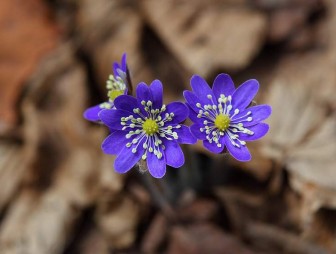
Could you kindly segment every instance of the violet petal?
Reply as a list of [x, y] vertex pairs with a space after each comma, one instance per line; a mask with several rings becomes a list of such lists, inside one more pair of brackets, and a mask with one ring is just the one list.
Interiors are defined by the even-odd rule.
[[[124, 173], [128, 171], [132, 168], [133, 168], [135, 164], [139, 161], [144, 153], [144, 150], [142, 146], [144, 142], [144, 140], [143, 140], [137, 144], [130, 146], [132, 147], [127, 147], [125, 146], [118, 155], [114, 163], [115, 170], [119, 173]], [[136, 147], [137, 145], [137, 150], [134, 154], [131, 150]]]
[[196, 143], [197, 139], [194, 136], [190, 131], [189, 127], [185, 126], [186, 125], [181, 125], [181, 127], [177, 129], [174, 129], [174, 130], [178, 135], [178, 139], [176, 140], [180, 143], [185, 144], [192, 144]]
[[252, 141], [257, 140], [265, 136], [269, 130], [269, 125], [265, 123], [260, 123], [253, 126], [247, 128], [255, 133], [252, 135], [245, 134], [241, 134], [239, 135], [239, 139], [246, 141]]
[[192, 133], [197, 139], [204, 140], [206, 139], [206, 135], [205, 131], [201, 132], [200, 129], [200, 128], [204, 128], [204, 124], [194, 123], [196, 124], [193, 124], [190, 128], [190, 129]]
[[153, 108], [156, 109], [161, 109], [162, 105], [163, 97], [163, 87], [161, 81], [157, 80], [154, 80], [151, 84], [149, 88], [152, 95], [153, 104]]
[[151, 175], [156, 178], [161, 178], [165, 175], [166, 171], [166, 164], [165, 160], [164, 153], [160, 159], [156, 158], [158, 157], [152, 153], [147, 152], [147, 161], [148, 169]]
[[136, 108], [140, 107], [139, 106], [136, 98], [133, 97], [128, 95], [120, 95], [114, 100], [114, 104], [117, 109], [119, 109], [127, 111], [133, 113], [133, 109]]
[[235, 146], [231, 143], [231, 141], [228, 136], [229, 135], [225, 135], [224, 138], [225, 144], [229, 152], [233, 157], [239, 161], [247, 161], [251, 160], [251, 155], [248, 149], [245, 145], [241, 145], [239, 148]]
[[[217, 154], [222, 152], [224, 148], [225, 147], [223, 142], [219, 142], [221, 143], [221, 147], [218, 147], [216, 143], [214, 142], [211, 143], [207, 140], [203, 140], [203, 144], [205, 148], [206, 148], [210, 151]], [[220, 138], [223, 139], [223, 137]]]
[[115, 155], [119, 153], [125, 146], [128, 141], [125, 137], [128, 132], [126, 131], [113, 131], [108, 137], [107, 136], [103, 142], [101, 147], [105, 154], [113, 154]]
[[117, 110], [113, 109], [109, 110], [110, 109], [103, 109], [99, 114], [101, 121], [111, 129], [116, 130], [120, 130], [124, 127], [121, 124], [121, 118], [130, 116], [130, 112], [122, 110]]
[[227, 74], [222, 73], [217, 76], [214, 81], [212, 90], [218, 101], [218, 98], [220, 98], [220, 95], [222, 94], [226, 95], [224, 96], [226, 97], [233, 94], [235, 90], [235, 87], [233, 82], [230, 76]]
[[181, 148], [177, 142], [175, 141], [164, 140], [163, 143], [164, 147], [165, 145], [165, 149], [164, 151], [167, 165], [171, 166], [172, 167], [177, 168], [181, 167], [184, 163], [185, 161], [183, 152]]
[[185, 104], [181, 102], [172, 102], [166, 106], [166, 111], [164, 111], [161, 115], [161, 116], [164, 120], [166, 112], [167, 113], [174, 113], [174, 116], [172, 117], [172, 121], [166, 122], [169, 124], [174, 123], [172, 124], [176, 124], [182, 122], [187, 118], [189, 114], [189, 110]]
[[241, 110], [245, 109], [251, 102], [257, 93], [259, 88], [259, 84], [257, 80], [253, 79], [249, 80], [248, 80], [238, 87], [238, 89], [233, 93], [232, 98], [232, 105], [233, 109], [237, 108]]
[[[268, 105], [258, 105], [256, 106], [250, 107], [244, 110], [240, 113], [233, 117], [231, 120], [232, 123], [242, 123], [246, 127], [254, 125], [268, 118], [271, 114], [272, 110], [270, 106]], [[252, 117], [252, 121], [247, 121], [248, 117]], [[248, 112], [252, 112], [249, 115]]]

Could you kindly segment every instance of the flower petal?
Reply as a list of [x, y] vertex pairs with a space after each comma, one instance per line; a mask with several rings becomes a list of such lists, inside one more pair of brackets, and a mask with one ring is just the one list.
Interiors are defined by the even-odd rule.
[[133, 115], [133, 109], [138, 108], [139, 108], [139, 106], [137, 100], [137, 99], [132, 96], [126, 95], [120, 95], [114, 100], [114, 104], [117, 109], [121, 109], [132, 113]]
[[102, 150], [107, 154], [112, 154], [116, 155], [117, 154], [124, 148], [126, 144], [129, 140], [125, 137], [128, 132], [126, 131], [115, 131], [109, 135], [103, 142], [101, 146]]
[[152, 96], [153, 102], [153, 108], [156, 109], [161, 109], [162, 105], [163, 95], [163, 87], [161, 81], [157, 80], [154, 80], [151, 84], [149, 88]]
[[[95, 121], [100, 121], [99, 112], [103, 110], [100, 105], [102, 104], [98, 104], [98, 105], [91, 107], [85, 110], [83, 114], [83, 117], [87, 120], [97, 122]], [[113, 105], [112, 102], [111, 105]]]
[[201, 132], [200, 129], [200, 128], [204, 128], [204, 124], [194, 123], [196, 124], [193, 124], [190, 128], [190, 129], [192, 133], [197, 139], [204, 140], [206, 139], [206, 134], [205, 132]]
[[141, 105], [141, 101], [143, 101], [143, 100], [147, 102], [148, 101], [153, 101], [152, 98], [150, 90], [148, 86], [143, 82], [142, 82], [138, 84], [136, 90], [136, 96], [138, 100], [138, 101]]
[[205, 104], [208, 104], [212, 101], [207, 98], [207, 95], [211, 95], [214, 99], [214, 95], [212, 90], [206, 81], [201, 77], [197, 75], [193, 75], [190, 81], [191, 86], [193, 91], [195, 94], [199, 99], [199, 100]]
[[[250, 107], [244, 110], [240, 113], [233, 117], [231, 122], [234, 123], [243, 123], [245, 127], [254, 125], [268, 118], [272, 112], [272, 108], [268, 105], [258, 105], [256, 106]], [[252, 117], [252, 121], [247, 121], [248, 117]], [[252, 112], [249, 115], [248, 112]]]
[[165, 175], [166, 171], [166, 163], [164, 155], [164, 152], [160, 159], [156, 158], [158, 157], [152, 153], [147, 152], [147, 163], [148, 169], [151, 175], [156, 178], [161, 178]]
[[185, 126], [186, 125], [181, 125], [181, 127], [177, 129], [174, 128], [174, 131], [177, 133], [178, 137], [177, 141], [178, 143], [187, 144], [192, 144], [196, 143], [197, 139], [194, 136], [190, 131], [189, 127]]
[[106, 125], [112, 130], [120, 130], [124, 127], [121, 124], [121, 118], [123, 117], [127, 117], [131, 115], [131, 113], [127, 111], [121, 110], [117, 110], [113, 109], [109, 110], [107, 109], [103, 109], [99, 114], [99, 116], [102, 122]]
[[189, 118], [190, 118], [192, 122], [196, 123], [199, 122], [203, 122], [203, 121], [202, 119], [197, 117], [197, 113], [194, 113], [196, 112], [192, 109], [191, 108], [188, 103], [187, 106], [189, 110]]
[[233, 93], [232, 98], [232, 103], [233, 109], [237, 108], [241, 110], [245, 109], [250, 103], [253, 99], [257, 93], [259, 88], [259, 84], [257, 80], [253, 79], [249, 80], [248, 80], [238, 87], [238, 89]]
[[185, 161], [183, 152], [180, 146], [176, 141], [172, 141], [165, 139], [163, 141], [163, 145], [165, 146], [165, 150], [164, 151], [167, 165], [168, 165], [172, 167], [177, 168], [181, 167], [184, 163]]
[[212, 94], [212, 91], [210, 87], [206, 81], [201, 77], [197, 75], [193, 75], [190, 81], [191, 86], [193, 91], [199, 98], [204, 96], [205, 95]]
[[217, 99], [217, 101], [221, 94], [224, 94], [226, 97], [233, 94], [235, 90], [235, 87], [233, 82], [230, 76], [227, 74], [222, 73], [217, 76], [214, 81], [212, 90]]
[[116, 62], [114, 62], [113, 65], [113, 73], [116, 78], [117, 76], [118, 78], [119, 74], [118, 70], [120, 69], [120, 65]]
[[199, 112], [199, 108], [197, 108], [196, 104], [199, 103], [201, 103], [203, 105], [198, 97], [192, 92], [186, 90], [186, 91], [183, 92], [184, 97], [187, 102], [187, 103], [191, 109], [197, 113]]
[[220, 140], [221, 147], [218, 147], [216, 143], [214, 142], [211, 143], [207, 140], [203, 140], [203, 144], [205, 148], [206, 148], [210, 151], [214, 153], [218, 153], [217, 154], [222, 152], [225, 146], [223, 141], [223, 137], [221, 137]]
[[233, 145], [230, 140], [227, 134], [224, 137], [225, 144], [229, 152], [233, 157], [239, 161], [247, 161], [251, 160], [251, 155], [248, 149], [245, 145], [241, 145], [239, 148]]
[[239, 139], [246, 141], [252, 141], [257, 140], [261, 138], [266, 135], [269, 130], [269, 125], [265, 123], [260, 123], [258, 124], [257, 124], [248, 128], [250, 130], [254, 132], [254, 134], [252, 135], [245, 134], [241, 134], [239, 135]]
[[[144, 153], [143, 145], [144, 141], [144, 139], [137, 144], [135, 144], [130, 147], [126, 147], [126, 146], [121, 150], [116, 159], [114, 163], [114, 167], [117, 172], [120, 173], [124, 173], [128, 171], [132, 168], [133, 168], [135, 164], [139, 161]], [[136, 147], [137, 145], [137, 151], [133, 154], [132, 149]]]
[[173, 124], [177, 124], [184, 121], [188, 116], [189, 114], [189, 110], [187, 106], [184, 103], [180, 102], [173, 102], [169, 104], [168, 104], [165, 111], [162, 114], [161, 112], [161, 117], [164, 118], [166, 113], [174, 113], [174, 115], [172, 119], [173, 120], [166, 123], [168, 124], [172, 123]]
[[127, 61], [126, 60], [127, 56], [125, 52], [122, 56], [121, 61], [121, 68], [123, 72], [126, 72], [127, 65]]

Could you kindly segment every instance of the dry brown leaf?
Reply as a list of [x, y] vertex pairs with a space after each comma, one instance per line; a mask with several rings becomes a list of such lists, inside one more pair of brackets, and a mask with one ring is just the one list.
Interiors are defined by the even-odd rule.
[[282, 163], [287, 163], [292, 153], [300, 148], [300, 144], [304, 141], [307, 135], [314, 130], [319, 128], [325, 117], [325, 110], [317, 104], [312, 92], [310, 88], [282, 81], [276, 81], [271, 88], [267, 102], [267, 104], [272, 105], [272, 114], [268, 121], [270, 125], [270, 130], [266, 137], [263, 139], [264, 147], [264, 152], [270, 157]]
[[80, 244], [78, 253], [85, 254], [91, 254], [95, 253], [100, 254], [111, 254], [110, 249], [108, 245], [107, 239], [105, 239], [103, 234], [101, 232], [96, 229], [92, 229], [83, 240]]
[[299, 58], [288, 58], [281, 62], [277, 73], [274, 78], [267, 103], [273, 107], [273, 114], [269, 120], [270, 126], [270, 132], [263, 140], [263, 147], [262, 152], [267, 156], [276, 160], [281, 166], [285, 166], [289, 172], [290, 184], [303, 198], [301, 209], [301, 225], [306, 236], [315, 230], [312, 223], [316, 213], [321, 207], [336, 208], [336, 201], [335, 197], [336, 191], [336, 121], [335, 112], [330, 112], [335, 99], [336, 83], [335, 62], [332, 58], [332, 46], [324, 51], [305, 54]]
[[0, 6], [0, 25], [1, 29], [0, 36], [0, 52], [1, 56], [0, 67], [0, 119], [1, 117], [0, 126], [2, 132], [8, 127], [12, 126], [17, 120], [17, 106], [18, 98], [22, 91], [23, 86], [38, 65], [42, 58], [56, 46], [59, 36], [59, 32], [56, 24], [51, 21], [49, 15], [49, 11], [42, 0], [29, 0], [25, 1], [19, 0], [1, 1]]
[[335, 196], [335, 190], [323, 187], [307, 180], [298, 175], [292, 174], [290, 181], [292, 186], [296, 190], [303, 196], [303, 203], [301, 208], [300, 219], [301, 225], [303, 229], [303, 233], [302, 236], [307, 240], [316, 242], [328, 249], [333, 253], [336, 251], [334, 223], [330, 220], [326, 220], [322, 217], [319, 216], [319, 212], [325, 208], [328, 208], [331, 212], [335, 212], [336, 203]]
[[241, 243], [236, 239], [226, 234], [217, 227], [206, 223], [201, 224], [197, 224], [184, 228], [180, 226], [176, 226], [172, 228], [171, 235], [171, 241], [167, 253], [172, 254], [177, 254], [181, 253], [190, 254], [200, 254], [204, 253], [221, 254], [228, 254], [235, 253], [246, 254], [250, 254], [255, 253], [248, 249]]
[[0, 195], [0, 211], [9, 203], [12, 197], [18, 189], [23, 177], [26, 166], [25, 163], [26, 163], [25, 159], [23, 155], [22, 146], [17, 144], [3, 141], [0, 141], [0, 184], [1, 188]]
[[288, 163], [288, 167], [290, 171], [311, 182], [322, 187], [329, 188], [336, 191], [336, 115], [326, 120], [309, 140], [296, 150], [291, 153]]
[[105, 82], [112, 69], [112, 62], [121, 60], [121, 55], [125, 52], [128, 56], [127, 63], [131, 72], [132, 79], [135, 85], [141, 81], [147, 82], [151, 82], [153, 78], [150, 70], [141, 52], [141, 45], [140, 41], [143, 27], [142, 19], [133, 6], [121, 1], [99, 0], [100, 1], [81, 0], [81, 3], [77, 20], [84, 43], [85, 49], [93, 55], [94, 70], [97, 74], [99, 83], [101, 84], [102, 90], [105, 90]]
[[267, 23], [266, 17], [258, 11], [246, 8], [246, 6], [228, 5], [222, 2], [215, 1], [211, 4], [203, 1], [194, 1], [192, 5], [187, 1], [174, 0], [170, 1], [160, 0], [142, 0], [141, 6], [149, 23], [166, 45], [189, 72], [205, 76], [215, 69], [222, 68], [234, 71], [239, 70], [247, 66], [259, 51], [263, 44], [266, 31]]
[[18, 213], [14, 210], [10, 210], [9, 217], [6, 221], [7, 224], [3, 227], [0, 233], [0, 246], [3, 254], [24, 252], [34, 254], [42, 254], [46, 253], [55, 254], [60, 253], [63, 249], [69, 234], [69, 228], [75, 221], [78, 216], [76, 211], [63, 196], [58, 194], [53, 191], [51, 191], [42, 196], [40, 199], [35, 197], [31, 198], [30, 202], [25, 202], [20, 197], [12, 209], [21, 209], [16, 206], [23, 208], [22, 213]]
[[[72, 49], [69, 45], [57, 49], [52, 56], [43, 63], [33, 77], [22, 104], [24, 119], [24, 157], [27, 161], [25, 168], [26, 177], [20, 194], [9, 208], [3, 219], [4, 226], [0, 228], [0, 248], [3, 253], [16, 253], [22, 251], [33, 254], [57, 254], [63, 251], [83, 210], [96, 201], [104, 187], [99, 186], [108, 178], [102, 175], [101, 167], [107, 170], [107, 163], [101, 163], [100, 142], [103, 138], [103, 133], [93, 130], [89, 131], [88, 125], [82, 116], [85, 106], [86, 93], [85, 86], [86, 82], [84, 70], [74, 58]], [[122, 179], [115, 177], [116, 182], [109, 195], [115, 196], [122, 186]]]
[[244, 230], [244, 226], [249, 219], [253, 216], [252, 210], [262, 206], [266, 202], [265, 196], [261, 195], [257, 195], [252, 193], [235, 188], [223, 187], [219, 187], [214, 190], [216, 195], [219, 199], [226, 210], [230, 219], [230, 223], [233, 229], [237, 234], [241, 234], [242, 230]]
[[280, 229], [276, 227], [269, 225], [255, 222], [251, 222], [244, 226], [246, 227], [244, 233], [246, 238], [253, 243], [253, 245], [259, 246], [263, 249], [270, 249], [264, 253], [273, 253], [276, 249], [276, 253], [282, 253], [305, 254], [328, 254], [328, 251], [308, 241], [306, 241], [294, 234], [288, 231]]
[[[318, 50], [314, 50], [304, 54], [292, 54], [292, 56], [284, 58], [279, 64], [271, 85], [271, 89], [267, 101], [273, 108], [273, 113], [270, 119], [271, 130], [264, 140], [267, 144], [265, 150], [269, 156], [287, 165], [289, 160], [293, 163], [297, 163], [296, 157], [309, 153], [310, 155], [320, 153], [319, 157], [325, 155], [332, 155], [334, 151], [333, 142], [334, 136], [332, 125], [336, 118], [333, 116], [326, 120], [326, 114], [329, 110], [326, 106], [335, 104], [336, 98], [336, 74], [335, 70], [336, 66], [335, 58], [336, 48], [335, 44], [336, 38], [332, 32], [335, 26], [336, 22], [335, 16], [336, 12], [336, 5], [334, 1], [326, 1], [326, 5], [330, 8], [330, 12], [325, 21], [321, 23], [322, 30], [319, 43], [325, 47]], [[313, 160], [322, 161], [313, 155]]]
[[336, 174], [335, 170], [336, 162], [336, 116], [326, 116], [326, 109], [319, 104], [310, 86], [305, 87], [301, 85], [277, 83], [273, 85], [268, 102], [273, 108], [273, 113], [269, 121], [271, 127], [269, 133], [263, 141], [264, 145], [263, 150], [266, 155], [278, 161], [281, 165], [285, 165], [292, 174], [299, 175], [306, 180], [322, 187], [335, 189], [336, 183]]
[[[121, 191], [124, 186], [124, 181], [125, 175], [121, 174], [118, 173], [114, 170], [113, 165], [115, 158], [115, 156], [105, 155], [101, 150], [100, 145], [99, 143], [99, 147], [96, 148], [101, 154], [99, 171], [101, 171], [99, 182], [99, 194], [100, 199], [108, 198], [109, 199], [114, 196], [119, 196], [115, 194], [117, 194]], [[101, 136], [99, 138], [101, 141]], [[104, 133], [106, 136], [105, 132]]]
[[301, 6], [296, 8], [281, 8], [276, 11], [271, 15], [270, 19], [269, 34], [269, 38], [272, 42], [281, 41], [287, 39], [295, 33], [303, 26], [306, 19], [308, 15], [307, 10]]
[[333, 254], [334, 253], [336, 249], [335, 234], [335, 222], [336, 224], [335, 217], [335, 210], [328, 209], [322, 208], [324, 209], [319, 209], [316, 213], [314, 217], [314, 219], [311, 225], [312, 230], [309, 231], [304, 234], [304, 238], [310, 241], [314, 241], [319, 243], [320, 245], [324, 246], [330, 250], [333, 250]]
[[98, 204], [98, 210], [96, 214], [96, 221], [100, 229], [108, 240], [111, 248], [125, 248], [130, 247], [133, 243], [135, 239], [136, 235], [136, 228], [138, 223], [139, 215], [139, 208], [135, 202], [128, 197], [124, 196], [119, 199], [119, 200], [114, 202], [113, 204], [103, 203]]
[[169, 224], [166, 217], [162, 214], [157, 214], [152, 221], [147, 231], [144, 236], [144, 238], [142, 242], [141, 249], [143, 253], [157, 253], [159, 248], [163, 243], [164, 242], [168, 232]]
[[184, 207], [181, 207], [178, 212], [177, 211], [180, 220], [188, 222], [198, 222], [207, 221], [213, 219], [216, 215], [219, 210], [218, 204], [213, 201], [209, 199], [196, 199], [191, 203]]

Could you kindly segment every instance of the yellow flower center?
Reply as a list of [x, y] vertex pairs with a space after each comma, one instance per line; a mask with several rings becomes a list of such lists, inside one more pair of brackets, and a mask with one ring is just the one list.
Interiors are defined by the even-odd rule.
[[111, 101], [115, 101], [113, 100], [120, 95], [122, 95], [124, 92], [124, 90], [112, 90], [108, 91], [108, 96]]
[[229, 116], [222, 114], [218, 115], [217, 115], [215, 120], [214, 123], [217, 128], [222, 131], [226, 130], [229, 126], [230, 124], [230, 120]]
[[156, 133], [158, 131], [159, 127], [155, 120], [151, 119], [146, 119], [143, 124], [142, 127], [146, 134], [148, 135], [152, 135]]

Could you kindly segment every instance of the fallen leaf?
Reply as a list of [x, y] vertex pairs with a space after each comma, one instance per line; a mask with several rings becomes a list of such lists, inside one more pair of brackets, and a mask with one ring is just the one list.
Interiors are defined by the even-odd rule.
[[95, 216], [96, 217], [96, 221], [100, 229], [108, 240], [108, 242], [111, 248], [117, 248], [117, 249], [130, 247], [134, 243], [136, 236], [136, 228], [138, 223], [139, 215], [139, 209], [136, 203], [128, 197], [124, 196], [119, 199], [111, 204], [105, 203], [99, 203], [97, 212]]
[[0, 132], [3, 132], [15, 125], [18, 119], [17, 105], [19, 97], [27, 81], [39, 64], [42, 58], [58, 45], [59, 33], [57, 25], [50, 19], [50, 14], [44, 2], [40, 0], [14, 0], [12, 1], [2, 1], [0, 4], [0, 79]]
[[204, 253], [221, 254], [230, 254], [235, 253], [246, 254], [250, 254], [255, 253], [248, 249], [241, 243], [236, 239], [226, 234], [214, 225], [208, 224], [198, 224], [187, 227], [175, 226], [171, 232], [171, 241], [167, 253], [172, 254], [184, 253], [185, 254], [200, 254]]
[[215, 1], [211, 4], [203, 1], [194, 1], [192, 5], [187, 1], [144, 0], [140, 2], [143, 11], [148, 22], [165, 44], [188, 71], [201, 75], [206, 76], [212, 71], [220, 68], [235, 71], [240, 70], [248, 65], [251, 61], [258, 53], [264, 42], [267, 25], [266, 16], [262, 13], [253, 9], [250, 9], [243, 5], [231, 5]]

